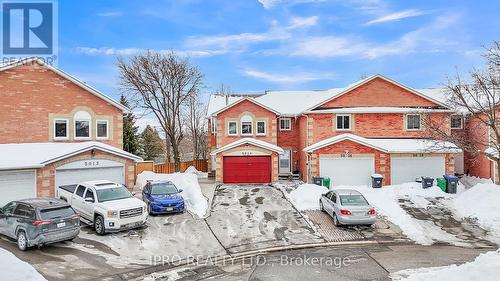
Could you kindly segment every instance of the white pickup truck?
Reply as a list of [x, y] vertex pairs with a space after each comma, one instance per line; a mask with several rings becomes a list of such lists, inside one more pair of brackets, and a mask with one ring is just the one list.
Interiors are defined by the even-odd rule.
[[139, 199], [135, 198], [123, 185], [108, 181], [99, 180], [101, 181], [91, 181], [78, 184], [61, 186], [56, 189], [56, 197], [68, 202], [75, 211], [80, 214], [81, 221], [94, 226], [98, 235], [103, 235], [108, 232], [115, 232], [123, 230], [141, 227], [145, 224], [148, 216], [147, 207], [145, 203]]

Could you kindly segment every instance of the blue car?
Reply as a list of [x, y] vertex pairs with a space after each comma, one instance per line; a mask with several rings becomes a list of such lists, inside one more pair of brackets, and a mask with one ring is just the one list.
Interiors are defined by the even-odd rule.
[[147, 204], [149, 214], [160, 214], [173, 213], [184, 212], [185, 208], [184, 200], [181, 194], [180, 194], [183, 190], [176, 187], [172, 182], [168, 181], [150, 181], [144, 186], [142, 193], [142, 197], [143, 201]]

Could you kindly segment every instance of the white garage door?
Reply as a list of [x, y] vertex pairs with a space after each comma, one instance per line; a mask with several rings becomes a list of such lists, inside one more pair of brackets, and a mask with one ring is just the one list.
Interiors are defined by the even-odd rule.
[[391, 156], [391, 184], [399, 184], [409, 182], [414, 182], [417, 177], [427, 176], [435, 178], [442, 177], [445, 173], [445, 158], [442, 156], [430, 157], [397, 157]]
[[30, 170], [26, 171], [0, 171], [0, 206], [4, 206], [8, 202], [16, 200], [36, 197], [36, 170]]
[[336, 186], [341, 185], [369, 185], [371, 181], [371, 175], [375, 172], [374, 163], [374, 157], [354, 158], [338, 158], [320, 157], [320, 176], [325, 177], [325, 176], [330, 177], [332, 185]]
[[124, 165], [121, 163], [108, 160], [94, 160], [92, 161], [83, 161], [73, 162], [58, 168], [56, 171], [55, 179], [56, 187], [64, 185], [76, 184], [87, 181], [100, 180], [107, 180], [123, 184], [125, 184]]

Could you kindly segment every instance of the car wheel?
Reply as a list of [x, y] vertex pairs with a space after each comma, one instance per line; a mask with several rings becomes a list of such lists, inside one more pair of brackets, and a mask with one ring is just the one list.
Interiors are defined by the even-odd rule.
[[320, 210], [324, 212], [325, 211], [324, 208], [322, 201], [320, 199], [319, 203], [320, 207]]
[[336, 215], [335, 213], [333, 216], [333, 222], [336, 227], [340, 226], [340, 224]]
[[26, 251], [28, 248], [28, 241], [26, 235], [24, 231], [19, 231], [17, 235], [17, 242], [18, 248], [22, 251]]
[[94, 225], [95, 230], [98, 235], [104, 235], [105, 233], [105, 228], [104, 221], [103, 217], [99, 215], [95, 218]]

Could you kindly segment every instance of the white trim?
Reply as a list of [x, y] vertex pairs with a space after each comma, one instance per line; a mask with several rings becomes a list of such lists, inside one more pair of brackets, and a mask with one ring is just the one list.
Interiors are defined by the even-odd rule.
[[90, 146], [82, 149], [76, 150], [70, 153], [65, 154], [51, 159], [49, 159], [41, 163], [41, 164], [45, 166], [45, 165], [59, 161], [81, 153], [95, 149], [112, 154], [122, 157], [134, 160], [135, 161], [140, 161], [143, 159], [139, 157], [124, 151], [125, 153], [120, 152], [105, 148], [100, 146], [94, 145]]
[[279, 154], [283, 154], [284, 152], [285, 151], [281, 148], [273, 144], [260, 140], [259, 140], [252, 138], [242, 138], [238, 140], [219, 148], [211, 152], [211, 155], [216, 155], [216, 154], [245, 144], [249, 144], [269, 150], [277, 152]]
[[[421, 114], [406, 114], [405, 116], [404, 114], [405, 122], [405, 130], [408, 131], [421, 131], [422, 129], [422, 118]], [[408, 128], [408, 117], [410, 116], [418, 116], [419, 118], [419, 128]]]
[[344, 108], [322, 109], [317, 110], [313, 110], [304, 112], [304, 114], [349, 114], [354, 114], [358, 113], [367, 114], [390, 113], [447, 113], [454, 112], [454, 110], [448, 109], [436, 109], [420, 108], [398, 107], [348, 107]]
[[73, 76], [63, 71], [48, 64], [43, 60], [36, 57], [21, 59], [11, 63], [9, 63], [0, 67], [0, 71], [2, 71], [18, 66], [34, 62], [38, 63], [40, 66], [44, 66], [77, 85], [87, 91], [102, 99], [126, 113], [131, 113], [131, 110], [99, 91]]
[[341, 134], [343, 135], [338, 135], [318, 142], [303, 149], [305, 152], [309, 152], [309, 153], [321, 148], [331, 145], [344, 140], [349, 140], [374, 149], [388, 153], [389, 151], [379, 146], [369, 143], [369, 139], [364, 138], [356, 135], [348, 134]]
[[[256, 124], [255, 128], [256, 126], [256, 135], [259, 136], [263, 136], [267, 135], [267, 122], [264, 120], [258, 120], [254, 123]], [[259, 121], [260, 123], [264, 123], [264, 133], [259, 133], [258, 130], [258, 125]]]
[[322, 105], [343, 95], [371, 81], [376, 78], [380, 78], [388, 82], [398, 86], [412, 93], [439, 105], [445, 108], [451, 109], [449, 106], [424, 94], [402, 84], [380, 74], [376, 74], [366, 78], [358, 81], [353, 84], [341, 92], [332, 96], [325, 100], [309, 108], [305, 112], [310, 111]]
[[[109, 120], [103, 119], [97, 119], [96, 122], [95, 131], [96, 135], [95, 135], [97, 140], [109, 140], [110, 133], [109, 131], [110, 127], [109, 124]], [[99, 137], [98, 134], [98, 126], [100, 122], [102, 122], [106, 123], [106, 136], [104, 137]]]
[[273, 109], [268, 107], [257, 101], [253, 98], [249, 97], [246, 97], [232, 103], [213, 113], [212, 112], [212, 116], [215, 116], [220, 113], [246, 100], [247, 100], [263, 108], [276, 114], [277, 115], [281, 114], [280, 113]]
[[[292, 126], [291, 123], [291, 118], [289, 117], [282, 117], [284, 118], [279, 118], [279, 125], [280, 131], [290, 131]], [[288, 120], [289, 128], [282, 128], [281, 123], [282, 120]]]
[[[351, 114], [336, 114], [335, 117], [335, 127], [336, 131], [352, 131], [352, 119], [353, 119]], [[338, 128], [338, 124], [337, 119], [339, 117], [349, 117], [349, 127], [348, 129], [342, 128]], [[343, 125], [345, 125], [344, 122], [343, 118], [342, 121]]]
[[[227, 124], [227, 132], [228, 136], [237, 136], [238, 134], [238, 122], [236, 121], [228, 121]], [[229, 132], [230, 128], [230, 124], [232, 123], [235, 123], [235, 127], [236, 131], [234, 134]]]
[[[464, 122], [464, 118], [463, 115], [458, 114], [454, 114], [450, 116], [450, 128], [454, 130], [459, 130], [463, 129]], [[453, 127], [453, 117], [460, 117], [460, 127]]]
[[[254, 135], [254, 131], [253, 129], [254, 125], [254, 121], [251, 115], [246, 114], [242, 116], [239, 121], [240, 121], [240, 134], [243, 136], [252, 136]], [[250, 133], [243, 133], [243, 127], [244, 123], [251, 123], [250, 124]], [[249, 124], [245, 124], [247, 125]]]
[[[74, 139], [77, 140], [91, 140], [92, 136], [91, 132], [92, 132], [91, 120], [89, 119], [75, 119], [73, 123], [74, 129]], [[76, 122], [88, 122], [89, 126], [89, 136], [87, 137], [77, 137], [77, 129]]]
[[[67, 118], [54, 118], [53, 121], [53, 140], [56, 141], [65, 140], [69, 140], [69, 128], [70, 124], [69, 123], [69, 119]], [[66, 123], [66, 137], [57, 137], [56, 134], [56, 125], [57, 121], [65, 121]]]

